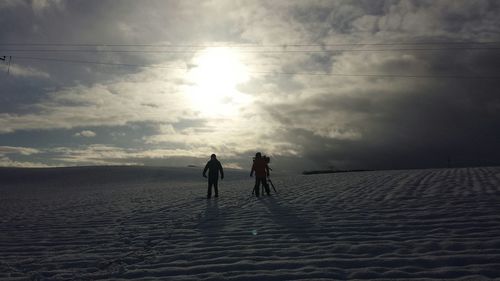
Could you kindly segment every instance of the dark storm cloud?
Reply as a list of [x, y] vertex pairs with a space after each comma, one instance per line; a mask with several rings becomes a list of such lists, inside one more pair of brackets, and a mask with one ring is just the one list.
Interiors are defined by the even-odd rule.
[[[277, 102], [266, 107], [267, 112], [286, 129], [277, 132], [276, 139], [286, 139], [302, 147], [304, 159], [312, 160], [316, 167], [326, 168], [333, 165], [339, 168], [380, 168], [441, 167], [449, 164], [457, 166], [499, 164], [500, 160], [499, 147], [500, 134], [497, 129], [500, 124], [499, 98], [497, 93], [500, 83], [493, 79], [467, 79], [459, 76], [495, 76], [498, 72], [500, 63], [498, 50], [486, 50], [414, 51], [410, 50], [403, 52], [351, 55], [351, 63], [358, 64], [357, 70], [367, 74], [386, 74], [421, 75], [436, 78], [360, 78], [356, 80], [333, 78], [328, 91], [298, 99], [298, 103], [288, 102]], [[382, 1], [380, 6], [371, 6], [372, 14], [381, 16], [376, 20], [377, 28], [372, 30], [374, 36], [387, 35], [389, 30], [391, 37], [407, 38], [405, 42], [440, 42], [448, 40], [467, 41], [494, 41], [499, 39], [493, 31], [499, 28], [499, 5], [491, 1], [448, 2], [422, 1]], [[358, 16], [367, 16], [366, 3], [362, 3], [364, 14], [348, 13], [352, 18], [345, 23], [333, 23], [342, 34]], [[428, 21], [414, 27], [419, 37], [412, 37], [400, 32], [411, 28], [410, 23], [425, 15]], [[408, 10], [400, 9], [397, 24], [386, 26], [398, 5], [391, 6], [390, 3], [411, 6]], [[312, 10], [299, 10], [297, 15], [306, 22]], [[314, 79], [304, 79], [304, 88], [314, 88]], [[334, 84], [357, 84], [350, 89], [337, 89]], [[440, 25], [438, 31], [421, 29], [427, 24]], [[355, 56], [366, 57], [364, 67], [361, 61], [352, 60]], [[332, 65], [335, 73], [336, 65], [343, 58], [334, 58]], [[327, 19], [327, 9], [317, 13]], [[438, 76], [457, 76], [445, 78]], [[297, 79], [289, 79], [295, 83]]]
[[[292, 139], [301, 144], [307, 156], [324, 168], [334, 163], [338, 168], [383, 168], [440, 167], [448, 165], [449, 157], [453, 166], [498, 164], [500, 160], [498, 145], [500, 138], [500, 97], [498, 93], [500, 82], [494, 79], [471, 79], [449, 78], [412, 79], [396, 78], [397, 82], [406, 85], [395, 92], [390, 86], [385, 90], [370, 90], [370, 82], [366, 83], [365, 92], [354, 91], [347, 95], [322, 95], [303, 102], [299, 105], [273, 106], [273, 117], [290, 129], [283, 138]], [[450, 73], [494, 75], [493, 69], [499, 70], [500, 60], [495, 53], [449, 54], [432, 54], [432, 60], [418, 59], [428, 65], [426, 74], [436, 76]], [[362, 137], [353, 139], [330, 138], [318, 135], [317, 130], [323, 123], [330, 127], [341, 123], [343, 130], [353, 130], [360, 133]], [[329, 118], [326, 112], [334, 112], [347, 118], [341, 121]], [[391, 64], [383, 64], [382, 70], [390, 71], [402, 69]], [[293, 128], [298, 124], [303, 124], [304, 120], [310, 120], [309, 126]], [[384, 83], [391, 84], [395, 79], [383, 79]], [[490, 60], [484, 61], [485, 55]]]

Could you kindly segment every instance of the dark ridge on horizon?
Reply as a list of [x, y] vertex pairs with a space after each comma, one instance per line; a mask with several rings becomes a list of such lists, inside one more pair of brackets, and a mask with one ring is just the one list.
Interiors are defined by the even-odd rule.
[[458, 169], [481, 168], [489, 168], [500, 167], [500, 164], [493, 163], [490, 165], [478, 165], [444, 166], [435, 166], [437, 167], [432, 166], [426, 167], [409, 167], [378, 169], [335, 169], [313, 170], [306, 170], [301, 173], [303, 175], [328, 174], [335, 173], [341, 173], [362, 172], [385, 171], [391, 171], [414, 170], [422, 170], [445, 169]]
[[305, 175], [323, 174], [334, 173], [344, 173], [357, 172], [361, 172], [374, 171], [376, 170], [362, 169], [353, 169], [351, 170], [321, 170], [303, 171], [302, 174]]
[[[47, 167], [40, 168], [4, 167], [0, 167], [0, 186], [15, 185], [29, 185], [43, 183], [58, 185], [87, 185], [117, 183], [133, 183], [178, 181], [187, 182], [201, 182], [205, 179], [202, 176], [202, 169], [198, 167], [172, 167], [150, 166], [72, 166], [68, 167]], [[226, 169], [226, 180], [242, 178], [247, 173], [242, 171], [233, 169]]]

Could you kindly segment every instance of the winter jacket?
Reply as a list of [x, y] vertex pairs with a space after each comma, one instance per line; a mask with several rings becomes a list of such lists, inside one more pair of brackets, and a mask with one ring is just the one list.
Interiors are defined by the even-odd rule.
[[263, 158], [256, 158], [253, 163], [251, 172], [251, 176], [255, 170], [255, 173], [256, 177], [265, 177], [269, 175], [269, 168], [266, 162]]
[[221, 178], [224, 178], [224, 174], [222, 166], [220, 162], [216, 159], [212, 159], [208, 161], [203, 171], [203, 175], [205, 176], [208, 169], [209, 173], [209, 178], [212, 179], [218, 179], [219, 171], [221, 175]]

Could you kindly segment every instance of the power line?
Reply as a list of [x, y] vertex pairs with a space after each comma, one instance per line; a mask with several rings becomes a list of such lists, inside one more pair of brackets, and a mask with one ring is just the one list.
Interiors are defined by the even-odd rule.
[[[283, 75], [292, 76], [296, 75], [315, 76], [349, 77], [381, 78], [398, 78], [421, 79], [470, 79], [474, 80], [489, 79], [500, 79], [500, 75], [494, 75], [482, 76], [478, 75], [474, 76], [453, 74], [454, 75], [415, 75], [393, 74], [360, 74], [338, 73], [307, 72], [289, 72], [267, 71], [248, 71], [252, 74], [273, 75]], [[115, 63], [95, 61], [73, 60], [50, 58], [24, 57], [20, 57], [16, 56], [15, 59], [50, 61], [64, 63], [71, 63], [94, 64], [98, 65], [121, 66], [130, 67], [153, 68], [189, 70], [189, 67], [160, 66], [156, 65], [145, 65], [133, 64]]]
[[221, 44], [217, 43], [213, 44], [202, 43], [196, 44], [189, 43], [183, 44], [121, 44], [93, 43], [0, 43], [0, 46], [50, 46], [73, 47], [163, 47], [161, 48], [170, 47], [183, 47], [181, 48], [190, 47], [196, 48], [203, 47], [244, 47], [257, 48], [278, 47], [282, 48], [291, 47], [321, 47], [344, 46], [407, 46], [416, 45], [414, 46], [431, 45], [483, 45], [500, 44], [500, 41], [440, 41], [422, 41], [420, 42], [369, 42], [347, 43], [292, 43], [270, 44], [244, 43], [225, 43]]
[[500, 75], [494, 76], [478, 76], [456, 75], [412, 75], [390, 74], [357, 74], [335, 73], [318, 73], [296, 72], [252, 72], [250, 73], [265, 74], [288, 75], [296, 75], [319, 76], [327, 76], [350, 77], [355, 77], [378, 78], [404, 78], [427, 79], [469, 79], [473, 80], [490, 79], [500, 79]]
[[135, 67], [156, 68], [179, 69], [187, 69], [189, 68], [173, 67], [168, 66], [148, 65], [131, 64], [125, 63], [118, 63], [106, 62], [94, 61], [80, 60], [66, 59], [46, 58], [32, 57], [16, 56], [13, 58], [20, 59], [28, 60], [49, 61], [65, 63], [73, 63], [103, 65], [116, 66], [131, 67]]
[[[464, 47], [442, 48], [397, 48], [375, 49], [340, 49], [318, 50], [241, 50], [238, 52], [242, 53], [265, 54], [299, 53], [325, 53], [348, 52], [382, 52], [405, 51], [449, 51], [472, 50], [477, 50], [496, 51], [500, 50], [500, 46], [498, 47]], [[9, 53], [141, 53], [148, 54], [152, 53], [165, 54], [190, 54], [199, 53], [199, 50], [108, 50], [86, 49], [0, 49], [0, 52]], [[205, 50], [201, 50], [203, 53]]]

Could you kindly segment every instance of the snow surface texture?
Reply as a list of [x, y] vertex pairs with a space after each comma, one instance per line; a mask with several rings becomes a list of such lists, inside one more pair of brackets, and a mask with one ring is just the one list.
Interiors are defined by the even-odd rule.
[[187, 280], [369, 280], [377, 279], [420, 280], [500, 280], [500, 168], [487, 168], [389, 171], [364, 172], [307, 176], [276, 177], [273, 181], [280, 193], [258, 199], [251, 197], [252, 179], [229, 172], [220, 187], [220, 199], [205, 200], [206, 186], [199, 169], [184, 173], [174, 170], [136, 171], [136, 175], [147, 175], [144, 179], [127, 182], [115, 180], [137, 168], [130, 168], [125, 172], [119, 168], [110, 169], [114, 177], [89, 179], [93, 168], [67, 176], [68, 170], [52, 172], [50, 176], [33, 176], [36, 180], [12, 178], [13, 172], [0, 170], [0, 208], [0, 279], [5, 280], [96, 280], [100, 279]]

